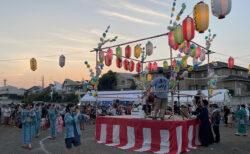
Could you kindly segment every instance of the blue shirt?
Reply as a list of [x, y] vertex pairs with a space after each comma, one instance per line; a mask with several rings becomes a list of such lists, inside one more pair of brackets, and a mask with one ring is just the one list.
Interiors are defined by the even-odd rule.
[[[164, 91], [168, 91], [169, 89], [169, 81], [166, 77], [162, 76], [158, 76], [160, 77], [155, 78], [151, 84], [152, 87], [155, 87], [155, 91], [160, 91], [158, 92]], [[161, 98], [164, 99], [168, 98], [168, 92], [163, 92], [165, 93], [155, 93], [155, 95], [157, 98]]]

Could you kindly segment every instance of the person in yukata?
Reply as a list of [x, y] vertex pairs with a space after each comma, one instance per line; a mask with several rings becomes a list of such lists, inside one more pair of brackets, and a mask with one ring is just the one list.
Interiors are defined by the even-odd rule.
[[55, 105], [53, 105], [49, 104], [48, 107], [49, 108], [48, 112], [50, 123], [50, 139], [55, 139], [56, 137], [57, 130], [56, 121], [58, 113], [57, 109], [55, 109]]
[[240, 135], [247, 136], [246, 127], [246, 121], [247, 113], [245, 109], [245, 105], [244, 104], [240, 106], [242, 107], [240, 108], [237, 106], [234, 116], [234, 117], [238, 119], [238, 129], [236, 134], [235, 132], [235, 135], [240, 136]]
[[40, 104], [36, 104], [35, 106], [35, 110], [34, 111], [36, 115], [36, 120], [34, 126], [35, 124], [34, 129], [34, 133], [35, 137], [39, 137], [39, 131], [41, 119], [42, 113], [40, 106]]
[[209, 115], [207, 107], [208, 105], [208, 101], [206, 100], [202, 100], [201, 103], [202, 108], [200, 112], [197, 116], [197, 120], [198, 118], [201, 122], [199, 133], [199, 135], [201, 142], [201, 146], [207, 146], [212, 143], [213, 143], [213, 136], [211, 128], [211, 125], [209, 119]]
[[56, 118], [57, 129], [57, 133], [60, 134], [62, 133], [63, 126], [63, 122], [61, 114], [59, 112], [57, 119]]
[[80, 113], [80, 110], [75, 110], [75, 106], [72, 104], [68, 104], [67, 109], [66, 107], [65, 122], [65, 135], [66, 153], [69, 154], [74, 152], [71, 152], [72, 144], [76, 147], [76, 149], [75, 153], [79, 153], [80, 151], [80, 147], [81, 143], [80, 139], [81, 133], [82, 135], [79, 125], [79, 120], [86, 120], [88, 119], [86, 115]]
[[160, 111], [159, 116], [161, 120], [164, 120], [165, 113], [166, 111], [166, 107], [168, 103], [168, 95], [169, 85], [169, 81], [164, 75], [163, 69], [158, 71], [159, 75], [159, 76], [153, 80], [153, 81], [148, 88], [147, 91], [149, 93], [151, 88], [154, 87], [155, 87], [155, 91], [156, 91], [154, 100], [155, 104], [154, 109], [154, 114], [152, 118], [153, 120], [157, 120], [157, 115], [160, 109]]
[[24, 107], [23, 111], [22, 112], [22, 137], [23, 145], [22, 147], [30, 149], [32, 149], [31, 140], [32, 142], [32, 124], [34, 121], [35, 114], [32, 110], [30, 105], [25, 104]]

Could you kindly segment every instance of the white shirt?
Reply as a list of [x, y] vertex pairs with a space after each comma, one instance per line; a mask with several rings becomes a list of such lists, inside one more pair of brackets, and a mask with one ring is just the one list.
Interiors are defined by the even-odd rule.
[[10, 117], [11, 112], [10, 108], [5, 108], [4, 111], [4, 115], [3, 113], [4, 117]]
[[247, 108], [245, 108], [248, 118], [249, 116], [249, 109]]
[[116, 116], [116, 109], [114, 107], [111, 111], [111, 114], [114, 116]]

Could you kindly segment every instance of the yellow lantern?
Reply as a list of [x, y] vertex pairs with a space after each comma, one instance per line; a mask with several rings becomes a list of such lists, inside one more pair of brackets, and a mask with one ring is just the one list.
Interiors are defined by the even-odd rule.
[[136, 45], [134, 49], [134, 56], [137, 58], [139, 58], [142, 50], [140, 46], [138, 45]]
[[194, 67], [192, 66], [188, 68], [188, 70], [189, 72], [193, 71]]
[[209, 6], [203, 2], [202, 1], [200, 2], [195, 5], [193, 13], [194, 13], [195, 26], [196, 30], [200, 33], [202, 33], [208, 29], [209, 23]]
[[35, 58], [32, 58], [30, 61], [30, 67], [32, 71], [35, 71], [37, 68], [37, 62]]
[[183, 68], [186, 68], [187, 66], [187, 59], [183, 60]]
[[214, 90], [213, 89], [209, 89], [209, 93], [212, 94]]
[[148, 82], [151, 82], [152, 78], [151, 74], [148, 74], [147, 78]]

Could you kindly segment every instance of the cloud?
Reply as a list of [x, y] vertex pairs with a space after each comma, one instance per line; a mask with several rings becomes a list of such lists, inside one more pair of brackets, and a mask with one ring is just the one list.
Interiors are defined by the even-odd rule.
[[74, 36], [71, 34], [57, 33], [51, 33], [50, 35], [54, 36], [58, 38], [70, 41], [77, 42], [81, 43], [90, 44], [96, 43], [96, 41], [90, 39], [85, 37]]
[[[113, 36], [118, 36], [118, 39], [120, 40], [131, 41], [129, 40], [134, 40], [136, 39], [132, 37], [119, 34], [110, 33], [109, 31], [108, 35]], [[100, 36], [103, 32], [103, 30], [93, 29], [89, 31], [89, 32], [98, 36]]]
[[169, 8], [170, 4], [165, 2], [163, 1], [165, 0], [149, 0], [150, 2], [160, 5], [164, 6], [168, 6]]
[[170, 20], [170, 16], [166, 15], [166, 14], [155, 11], [148, 8], [138, 6], [127, 2], [123, 0], [105, 0], [105, 1], [109, 6], [117, 8], [130, 10], [136, 12], [145, 14], [154, 16], [164, 18], [169, 18]]
[[134, 17], [128, 16], [120, 13], [109, 11], [103, 10], [99, 10], [100, 13], [107, 16], [121, 18], [119, 19], [124, 19], [128, 21], [132, 21], [131, 22], [144, 24], [156, 26], [161, 26], [161, 24], [145, 20], [136, 18]]

